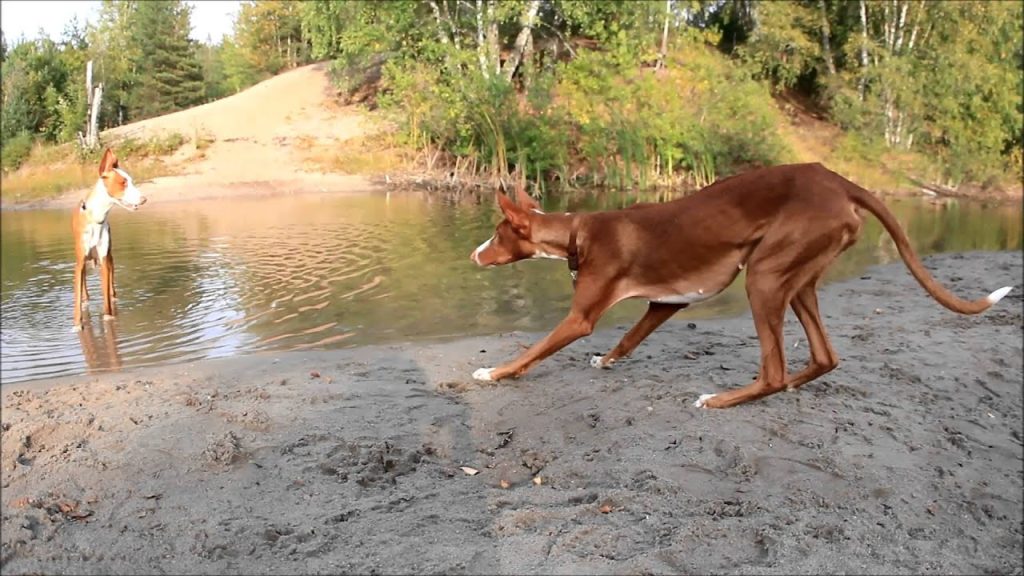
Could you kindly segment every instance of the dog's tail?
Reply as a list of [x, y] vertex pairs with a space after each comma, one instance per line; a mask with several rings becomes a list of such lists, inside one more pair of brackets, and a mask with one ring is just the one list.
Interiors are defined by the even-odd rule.
[[879, 220], [895, 242], [898, 252], [911, 273], [928, 293], [943, 306], [955, 312], [963, 314], [977, 314], [986, 310], [999, 301], [1013, 289], [1009, 286], [1001, 288], [980, 299], [969, 301], [957, 297], [936, 281], [920, 261], [907, 236], [895, 217], [881, 201], [870, 192], [848, 181], [847, 188], [849, 197], [854, 204], [870, 212]]

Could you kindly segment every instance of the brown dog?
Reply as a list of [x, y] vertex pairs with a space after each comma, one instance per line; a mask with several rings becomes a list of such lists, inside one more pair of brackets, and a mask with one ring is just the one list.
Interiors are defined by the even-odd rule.
[[118, 167], [118, 159], [108, 147], [102, 157], [99, 168], [99, 179], [94, 187], [75, 208], [72, 219], [72, 229], [75, 246], [74, 307], [74, 330], [81, 330], [83, 326], [82, 309], [88, 299], [86, 287], [86, 265], [90, 262], [100, 267], [101, 287], [103, 297], [105, 318], [112, 318], [116, 313], [113, 302], [116, 294], [114, 287], [114, 265], [108, 215], [112, 207], [116, 204], [133, 211], [146, 202], [129, 175]]
[[[495, 368], [479, 369], [472, 375], [481, 381], [521, 376], [536, 363], [592, 331], [602, 313], [625, 298], [645, 298], [651, 303], [645, 315], [606, 356], [592, 358], [591, 365], [604, 368], [633, 351], [649, 334], [679, 310], [720, 293], [746, 268], [746, 289], [761, 350], [759, 377], [748, 386], [718, 394], [703, 394], [694, 404], [699, 407], [725, 408], [803, 385], [837, 367], [839, 358], [828, 340], [818, 309], [816, 286], [829, 264], [858, 238], [862, 223], [860, 208], [872, 213], [889, 232], [910, 272], [930, 295], [949, 310], [964, 314], [980, 314], [1012, 290], [1006, 286], [977, 301], [964, 301], [940, 286], [923, 266], [891, 212], [869, 192], [817, 163], [779, 166], [755, 170], [716, 182], [692, 195], [662, 204], [641, 204], [622, 210], [588, 213], [545, 214], [523, 190], [518, 191], [519, 207], [500, 191], [497, 198], [504, 217], [493, 236], [470, 255], [479, 266], [502, 265], [529, 258], [546, 257], [567, 259], [576, 285], [569, 315], [547, 336], [514, 361]], [[793, 375], [786, 374], [782, 329], [787, 306], [792, 308], [805, 330], [811, 350], [808, 367]]]

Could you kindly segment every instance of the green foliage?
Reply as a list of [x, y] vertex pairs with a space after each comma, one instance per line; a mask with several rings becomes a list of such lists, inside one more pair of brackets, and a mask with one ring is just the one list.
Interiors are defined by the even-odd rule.
[[739, 58], [753, 65], [757, 72], [757, 76], [769, 80], [775, 87], [786, 88], [794, 86], [801, 77], [814, 69], [821, 57], [821, 46], [815, 39], [818, 33], [819, 19], [817, 12], [805, 3], [781, 1], [760, 3], [757, 7], [758, 25], [752, 30], [746, 43], [740, 46], [736, 51]]
[[141, 47], [136, 43], [132, 28], [137, 1], [103, 0], [97, 25], [88, 34], [91, 57], [94, 61], [94, 83], [103, 83], [103, 98], [101, 104], [99, 123], [102, 128], [120, 125], [131, 121], [136, 115], [132, 107], [135, 99], [132, 94], [138, 83], [140, 73]]
[[197, 57], [200, 63], [203, 76], [204, 94], [204, 100], [209, 102], [231, 94], [238, 91], [230, 89], [224, 58], [224, 42], [218, 45], [200, 44], [197, 48]]
[[22, 132], [9, 138], [5, 139], [2, 148], [0, 148], [0, 153], [2, 169], [5, 173], [17, 169], [28, 157], [31, 153], [34, 141], [32, 135], [27, 132]]
[[140, 60], [137, 66], [146, 73], [138, 75], [138, 84], [132, 93], [132, 104], [138, 119], [151, 117], [193, 106], [203, 102], [205, 94], [202, 69], [197, 57], [194, 42], [189, 38], [191, 7], [180, 0], [148, 0], [138, 4], [131, 18], [133, 42], [139, 47]]
[[1012, 151], [1020, 150], [1023, 125], [1021, 97], [1024, 81], [1022, 62], [1022, 35], [1020, 23], [1024, 14], [1020, 3], [951, 4], [941, 7], [943, 12], [933, 31], [934, 40], [921, 55], [922, 75], [927, 80], [920, 88], [920, 145], [933, 151], [943, 164], [946, 178], [954, 184], [964, 180], [983, 182], [1011, 168]]
[[234, 94], [258, 82], [261, 77], [256, 69], [252, 67], [243, 50], [236, 44], [232, 38], [225, 38], [220, 48], [220, 55], [224, 73], [223, 84], [223, 91], [227, 94]]
[[580, 135], [578, 145], [595, 181], [601, 183], [602, 170], [617, 185], [642, 185], [650, 178], [672, 178], [678, 172], [700, 186], [709, 183], [719, 175], [731, 173], [748, 165], [770, 165], [786, 159], [788, 152], [775, 130], [781, 119], [765, 87], [751, 80], [739, 70], [728, 66], [722, 57], [694, 42], [670, 53], [668, 69], [657, 75], [648, 70], [622, 69], [609, 64], [609, 56], [598, 53], [582, 55], [566, 66], [560, 91], [566, 99], [567, 113], [571, 114]]
[[30, 139], [36, 137], [49, 142], [63, 142], [73, 140], [84, 125], [85, 107], [77, 80], [84, 73], [86, 46], [84, 31], [72, 20], [59, 42], [46, 38], [18, 43], [5, 53], [2, 71], [2, 128], [0, 136], [5, 147], [9, 141], [16, 140], [10, 153], [6, 155], [5, 168], [11, 168], [14, 158], [20, 158], [26, 133]]
[[592, 182], [632, 188], [685, 179], [698, 185], [753, 164], [770, 164], [792, 158], [774, 131], [781, 121], [768, 93], [799, 93], [815, 101], [845, 133], [838, 156], [856, 158], [913, 153], [931, 160], [924, 172], [946, 184], [993, 181], [1020, 172], [1024, 159], [1024, 41], [1020, 26], [1024, 3], [972, 0], [953, 2], [830, 0], [608, 0], [452, 0], [246, 1], [241, 4], [233, 32], [215, 45], [198, 46], [188, 38], [191, 10], [181, 0], [102, 0], [97, 25], [83, 30], [74, 23], [58, 42], [45, 38], [10, 45], [0, 36], [3, 84], [1, 141], [28, 137], [54, 142], [72, 141], [85, 124], [87, 101], [82, 82], [86, 61], [94, 60], [94, 81], [105, 87], [99, 124], [108, 127], [206, 102], [239, 91], [268, 76], [315, 59], [331, 58], [333, 76], [347, 95], [378, 87], [376, 102], [394, 114], [406, 144], [417, 148], [430, 167], [438, 163], [503, 178], [515, 172], [539, 183], [586, 174]]
[[272, 0], [243, 2], [235, 22], [234, 39], [252, 69], [260, 76], [271, 76], [285, 69], [294, 68], [308, 61], [309, 46], [302, 34], [302, 3], [290, 1]]

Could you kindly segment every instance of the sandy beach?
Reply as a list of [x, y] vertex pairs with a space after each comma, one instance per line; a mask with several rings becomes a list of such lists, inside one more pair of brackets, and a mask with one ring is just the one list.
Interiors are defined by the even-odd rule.
[[[607, 327], [548, 359], [520, 380], [489, 384], [472, 381], [472, 371], [508, 360], [541, 334], [510, 333], [458, 341], [238, 357], [4, 386], [2, 404], [2, 570], [4, 574], [550, 573], [555, 574], [1022, 573], [1022, 254], [981, 252], [927, 257], [924, 264], [956, 294], [974, 299], [1006, 284], [1018, 287], [998, 306], [974, 318], [952, 314], [929, 298], [900, 263], [871, 269], [862, 277], [824, 287], [820, 296], [824, 320], [842, 361], [838, 370], [798, 390], [721, 412], [691, 407], [698, 395], [747, 383], [756, 371], [759, 351], [749, 315], [719, 320], [671, 321], [610, 371], [595, 370], [587, 359], [612, 347], [628, 326]], [[808, 347], [792, 313], [785, 324], [790, 370], [803, 366]]]

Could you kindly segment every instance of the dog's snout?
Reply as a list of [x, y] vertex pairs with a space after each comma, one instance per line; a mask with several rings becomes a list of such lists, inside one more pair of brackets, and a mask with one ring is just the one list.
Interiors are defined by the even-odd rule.
[[494, 238], [492, 237], [483, 243], [474, 250], [470, 255], [470, 260], [478, 265], [482, 265], [480, 258], [480, 254], [489, 247]]

